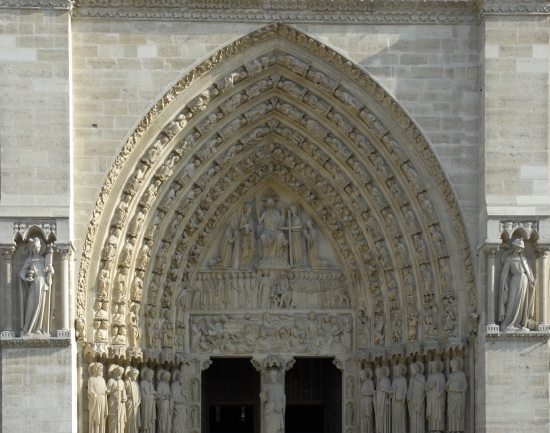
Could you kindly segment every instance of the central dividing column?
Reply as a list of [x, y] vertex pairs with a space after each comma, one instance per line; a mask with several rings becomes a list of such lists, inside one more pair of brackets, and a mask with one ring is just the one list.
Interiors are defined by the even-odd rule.
[[294, 365], [295, 361], [292, 357], [286, 357], [279, 355], [268, 355], [265, 357], [254, 357], [251, 361], [255, 369], [261, 373], [261, 386], [260, 397], [261, 401], [260, 410], [260, 417], [261, 433], [275, 433], [279, 431], [279, 425], [285, 426], [284, 412], [286, 407], [285, 384], [285, 372], [289, 370]]

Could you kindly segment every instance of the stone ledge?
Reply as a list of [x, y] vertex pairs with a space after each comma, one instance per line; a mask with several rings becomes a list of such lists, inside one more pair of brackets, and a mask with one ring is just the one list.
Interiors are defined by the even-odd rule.
[[546, 341], [550, 340], [550, 332], [545, 332], [531, 331], [529, 332], [507, 332], [509, 333], [503, 332], [486, 334], [486, 341], [522, 341], [533, 340]]
[[70, 347], [73, 340], [66, 338], [9, 338], [5, 339], [0, 339], [0, 348], [28, 348], [51, 347]]
[[72, 6], [72, 0], [0, 0], [0, 9], [37, 9], [52, 10], [50, 9], [59, 10], [70, 10]]

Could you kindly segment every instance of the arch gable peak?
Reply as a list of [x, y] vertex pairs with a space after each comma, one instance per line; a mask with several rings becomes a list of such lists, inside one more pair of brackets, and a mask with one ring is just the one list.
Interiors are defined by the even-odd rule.
[[[127, 179], [119, 174], [129, 172], [128, 165], [130, 160], [136, 161], [135, 152], [145, 154], [145, 145], [150, 143], [156, 129], [161, 131], [154, 144], [150, 145], [149, 151], [161, 143], [157, 153], [165, 154], [161, 146], [174, 149], [168, 142], [181, 143], [178, 136], [185, 128], [175, 124], [184, 125], [195, 116], [205, 120], [197, 120], [194, 139], [198, 140], [208, 135], [208, 130], [201, 131], [198, 125], [203, 125], [213, 113], [208, 104], [219, 95], [230, 95], [232, 89], [239, 81], [262, 73], [275, 59], [254, 57], [262, 54], [262, 49], [252, 49], [270, 41], [280, 40], [282, 45], [292, 45], [291, 54], [295, 56], [302, 51], [304, 55], [290, 60], [288, 65], [280, 65], [299, 75], [302, 71], [305, 76], [310, 61], [333, 76], [346, 77], [360, 100], [368, 99], [373, 110], [384, 119], [380, 123], [373, 113], [368, 120], [362, 119], [373, 130], [372, 134], [379, 139], [387, 135], [388, 130], [372, 128], [374, 122], [384, 128], [384, 123], [392, 123], [392, 131], [403, 145], [403, 151], [417, 161], [422, 161], [430, 171], [432, 182], [441, 192], [438, 202], [443, 203], [452, 223], [458, 253], [463, 266], [461, 279], [466, 285], [466, 295], [467, 313], [475, 312], [475, 290], [470, 253], [464, 225], [456, 198], [431, 147], [407, 114], [375, 80], [351, 61], [302, 32], [282, 24], [273, 24], [258, 30], [224, 47], [185, 75], [160, 99], [144, 117], [126, 141], [113, 163], [96, 204], [83, 249], [78, 281], [77, 320], [85, 322], [87, 287], [95, 289], [95, 282], [89, 280], [90, 265], [100, 248], [93, 243], [102, 242], [96, 235], [100, 226], [108, 229], [110, 220], [105, 220], [109, 206], [114, 209], [107, 197], [128, 202], [126, 208], [132, 206], [133, 196], [121, 194]], [[334, 83], [322, 72], [317, 78], [313, 77], [313, 83], [324, 97], [328, 94], [321, 91], [334, 85], [333, 94], [340, 83]], [[236, 54], [251, 52], [251, 58], [236, 72]], [[186, 100], [187, 114], [180, 110], [180, 114], [169, 123], [170, 118], [167, 114], [182, 105], [180, 101]], [[216, 83], [205, 89], [199, 84], [212, 82]], [[233, 70], [226, 76], [227, 69], [224, 64]], [[217, 79], [204, 77], [211, 73]], [[312, 140], [312, 133], [307, 136]]]

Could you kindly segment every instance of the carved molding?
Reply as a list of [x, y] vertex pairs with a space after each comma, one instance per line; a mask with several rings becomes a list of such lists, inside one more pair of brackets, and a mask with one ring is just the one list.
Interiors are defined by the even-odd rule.
[[511, 332], [487, 333], [485, 337], [487, 341], [534, 341], [532, 340], [541, 341], [546, 341], [550, 340], [550, 332], [527, 331], [529, 332]]
[[29, 348], [52, 347], [69, 347], [72, 343], [72, 339], [68, 338], [45, 338], [41, 339], [37, 338], [12, 338], [8, 339], [0, 339], [0, 347], [5, 348]]
[[73, 4], [73, 0], [0, 0], [0, 9], [41, 9], [70, 10]]

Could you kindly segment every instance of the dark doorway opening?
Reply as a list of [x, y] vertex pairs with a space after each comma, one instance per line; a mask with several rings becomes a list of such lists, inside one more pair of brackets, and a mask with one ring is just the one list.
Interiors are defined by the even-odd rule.
[[221, 358], [212, 359], [213, 363], [203, 374], [203, 424], [202, 433], [260, 433], [259, 411], [260, 375], [253, 367], [249, 358]]
[[342, 419], [342, 402], [341, 397], [342, 377], [341, 373], [332, 363], [332, 359], [322, 358], [297, 358], [293, 367], [285, 374], [285, 390], [287, 401], [285, 417], [285, 433], [334, 433], [341, 431]]

